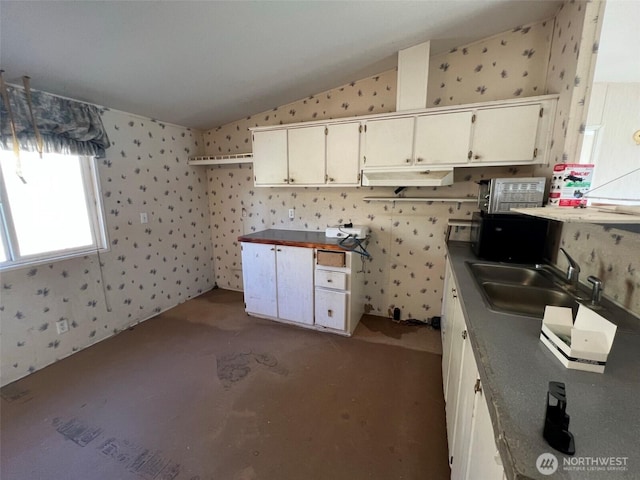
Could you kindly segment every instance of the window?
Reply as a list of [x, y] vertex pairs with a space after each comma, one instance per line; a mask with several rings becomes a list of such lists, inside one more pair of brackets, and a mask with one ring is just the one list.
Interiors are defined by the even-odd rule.
[[103, 213], [101, 208], [95, 164], [93, 158], [58, 154], [44, 154], [42, 160], [36, 152], [21, 152], [20, 157], [22, 180], [16, 171], [18, 165], [12, 151], [0, 149], [0, 269], [53, 261], [83, 255], [106, 248], [106, 235]]

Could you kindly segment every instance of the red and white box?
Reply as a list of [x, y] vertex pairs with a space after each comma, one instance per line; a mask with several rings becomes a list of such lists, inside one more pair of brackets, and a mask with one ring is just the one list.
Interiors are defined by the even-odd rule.
[[591, 188], [594, 168], [594, 164], [556, 164], [553, 170], [553, 174], [550, 186], [550, 190], [548, 204], [553, 206], [570, 207], [586, 205], [587, 201], [584, 196]]

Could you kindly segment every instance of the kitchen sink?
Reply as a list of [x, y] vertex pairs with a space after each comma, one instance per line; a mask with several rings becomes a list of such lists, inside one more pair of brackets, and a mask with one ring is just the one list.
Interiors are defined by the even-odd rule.
[[562, 287], [557, 278], [550, 272], [538, 266], [530, 265], [520, 265], [478, 262], [468, 262], [469, 268], [474, 277], [487, 304], [492, 310], [531, 317], [543, 318], [546, 305], [569, 307], [577, 312], [578, 302], [576, 297]]
[[483, 263], [470, 263], [469, 266], [476, 279], [483, 281], [488, 281], [529, 286], [546, 287], [550, 288], [554, 287], [554, 283], [547, 272], [534, 267]]
[[504, 312], [543, 318], [546, 305], [569, 307], [573, 309], [575, 314], [578, 307], [578, 303], [574, 297], [566, 292], [555, 288], [544, 288], [535, 286], [490, 282], [483, 282], [481, 286], [486, 298], [492, 309]]

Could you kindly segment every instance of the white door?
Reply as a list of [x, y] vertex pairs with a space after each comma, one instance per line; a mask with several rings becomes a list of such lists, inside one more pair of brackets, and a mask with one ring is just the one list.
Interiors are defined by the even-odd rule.
[[247, 312], [277, 318], [278, 311], [277, 306], [276, 283], [276, 254], [274, 245], [266, 244], [248, 243], [242, 242], [241, 246], [242, 268], [243, 276], [245, 308]]
[[253, 164], [255, 185], [283, 185], [288, 183], [287, 150], [287, 129], [278, 130], [260, 131], [253, 133]]
[[285, 320], [310, 325], [314, 324], [314, 286], [313, 282], [314, 264], [314, 250], [310, 248], [283, 246], [276, 246], [277, 279], [278, 318]]
[[347, 317], [348, 293], [344, 292], [319, 289], [316, 289], [315, 304], [315, 324], [317, 325], [342, 331], [346, 331]]
[[457, 406], [461, 372], [462, 360], [464, 352], [466, 332], [465, 328], [464, 315], [457, 297], [453, 303], [453, 322], [450, 326], [449, 330], [451, 337], [450, 341], [451, 349], [450, 354], [449, 367], [445, 400], [446, 418], [449, 452], [452, 452], [455, 439], [456, 410]]
[[473, 153], [472, 162], [535, 162], [534, 153], [536, 142], [540, 109], [541, 105], [525, 105], [490, 109], [476, 110], [476, 120], [474, 128], [473, 140], [471, 149]]
[[[453, 440], [453, 447], [450, 454], [451, 474], [451, 479], [465, 479], [467, 474], [468, 458], [474, 401], [475, 397], [474, 386], [478, 377], [478, 372], [471, 345], [468, 338], [464, 340], [461, 370], [456, 412], [456, 416]], [[475, 476], [473, 478], [485, 478]]]
[[415, 165], [425, 164], [429, 165], [440, 164], [464, 164], [468, 162], [468, 155], [471, 138], [472, 112], [449, 113], [416, 117], [415, 149]]
[[496, 446], [494, 432], [486, 400], [481, 389], [476, 393], [472, 424], [470, 445], [468, 457], [467, 480], [481, 479], [492, 480], [501, 480], [504, 474], [504, 470], [502, 466], [499, 453]]
[[358, 122], [329, 125], [328, 130], [326, 149], [327, 155], [326, 159], [327, 165], [327, 184], [354, 185], [359, 185], [360, 126]]
[[317, 185], [325, 183], [325, 126], [312, 126], [308, 127], [293, 128], [288, 130], [289, 185]]
[[413, 164], [413, 149], [414, 117], [399, 118], [369, 121], [366, 123], [365, 138], [365, 163], [362, 167], [400, 166], [404, 165], [409, 166]]
[[454, 303], [458, 303], [456, 287], [452, 277], [450, 264], [447, 261], [443, 294], [443, 306], [441, 318], [442, 360], [443, 382], [443, 391], [446, 400], [448, 393], [448, 383], [451, 359], [452, 330], [456, 321], [455, 314], [457, 310]]

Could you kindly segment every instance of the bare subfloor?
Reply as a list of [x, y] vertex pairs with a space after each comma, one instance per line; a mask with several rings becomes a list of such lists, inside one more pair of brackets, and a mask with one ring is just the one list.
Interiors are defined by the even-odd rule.
[[84, 480], [223, 480], [402, 479], [433, 480], [449, 478], [438, 334], [427, 327], [402, 326], [377, 317], [365, 317], [351, 339], [249, 317], [243, 312], [242, 293], [214, 290], [1, 389], [1, 480]]

